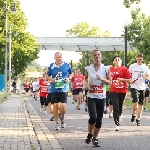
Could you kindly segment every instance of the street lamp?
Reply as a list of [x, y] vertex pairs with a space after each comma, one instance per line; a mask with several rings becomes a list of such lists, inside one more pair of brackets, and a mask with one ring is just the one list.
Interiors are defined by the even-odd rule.
[[[5, 32], [6, 36], [6, 40], [5, 55], [5, 90], [4, 97], [7, 98], [7, 68], [8, 70], [7, 66], [8, 62], [7, 57], [8, 53], [7, 55], [8, 51], [8, 11], [9, 7], [8, 9], [8, 4], [7, 0], [6, 1], [6, 9], [5, 7], [6, 15], [6, 34]], [[9, 37], [10, 40], [9, 43], [10, 41], [9, 46], [9, 59], [11, 59], [11, 37]], [[16, 9], [15, 4], [14, 2], [14, 7], [10, 10], [14, 13], [16, 13]], [[10, 70], [11, 66], [10, 68], [11, 62], [10, 60], [9, 62], [9, 73], [10, 75]], [[10, 29], [9, 33], [11, 31]], [[11, 79], [11, 74], [10, 77]]]
[[11, 93], [11, 26], [10, 24], [9, 31], [9, 96]]

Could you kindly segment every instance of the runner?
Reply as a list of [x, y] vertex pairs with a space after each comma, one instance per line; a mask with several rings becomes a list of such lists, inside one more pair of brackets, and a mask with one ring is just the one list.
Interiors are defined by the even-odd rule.
[[[54, 121], [53, 110], [53, 106], [51, 102], [51, 85], [49, 81], [46, 82], [49, 82], [48, 87], [48, 98], [47, 96], [48, 105], [50, 116], [50, 121]], [[44, 83], [45, 83], [45, 82], [44, 81]]]
[[28, 82], [26, 82], [25, 85], [25, 89], [27, 96], [29, 93], [30, 87], [30, 83]]
[[11, 86], [13, 87], [13, 92], [16, 93], [16, 91], [17, 83], [15, 79], [14, 81], [13, 81]]
[[38, 97], [39, 87], [39, 83], [37, 78], [35, 78], [32, 84], [34, 96], [33, 97], [36, 101]]
[[[72, 103], [73, 105], [76, 101], [75, 100], [75, 96], [73, 91], [74, 91], [73, 87], [73, 83], [71, 78], [71, 86], [72, 98]], [[74, 75], [76, 75], [76, 71], [75, 70]]]
[[33, 93], [32, 81], [32, 79], [29, 84], [30, 84], [30, 90], [29, 91], [31, 97]]
[[[84, 82], [85, 94], [84, 93], [85, 97], [85, 112], [88, 112], [88, 99], [87, 95], [88, 91], [86, 84], [85, 86], [86, 82], [84, 79]], [[86, 69], [88, 67], [85, 67], [85, 71]], [[102, 64], [101, 63], [101, 65], [102, 65]], [[89, 80], [89, 79], [88, 78], [88, 80]]]
[[136, 58], [137, 62], [138, 63], [131, 64], [129, 68], [129, 70], [132, 76], [131, 87], [130, 89], [132, 98], [133, 100], [132, 99], [133, 107], [133, 112], [131, 120], [131, 122], [134, 122], [136, 117], [136, 112], [137, 114], [137, 118], [136, 120], [137, 126], [141, 126], [141, 124], [140, 120], [142, 112], [143, 106], [144, 96], [146, 87], [145, 84], [145, 80], [150, 80], [150, 76], [149, 69], [146, 65], [142, 63], [143, 61], [143, 54], [137, 54]]
[[80, 104], [82, 103], [83, 99], [83, 85], [84, 77], [81, 73], [80, 69], [77, 69], [76, 71], [76, 75], [73, 76], [71, 82], [72, 80], [73, 90], [74, 88], [73, 93], [75, 100], [76, 102], [77, 100], [77, 104], [76, 109], [79, 110], [80, 110]]
[[110, 87], [110, 96], [113, 106], [113, 115], [115, 123], [117, 127], [116, 127], [115, 131], [119, 131], [120, 120], [121, 122], [122, 120], [122, 108], [124, 100], [125, 97], [128, 89], [127, 84], [126, 82], [130, 83], [130, 74], [127, 68], [123, 66], [120, 65], [122, 65], [122, 61], [120, 57], [119, 56], [115, 56], [113, 59], [114, 67], [110, 67], [110, 70], [112, 79], [112, 83]]
[[109, 114], [109, 118], [112, 118], [113, 116], [113, 107], [110, 97], [110, 85], [106, 85], [106, 111], [105, 109], [104, 114]]
[[91, 141], [92, 139], [92, 144], [96, 147], [100, 147], [97, 137], [99, 132], [101, 128], [103, 115], [104, 109], [104, 105], [105, 101], [104, 99], [106, 96], [106, 89], [105, 84], [111, 84], [110, 78], [111, 80], [109, 68], [103, 65], [102, 67], [101, 64], [101, 54], [99, 50], [93, 50], [92, 54], [93, 56], [94, 64], [90, 64], [92, 65], [86, 67], [85, 76], [85, 88], [89, 90], [88, 93], [87, 98], [88, 96], [88, 110], [90, 118], [89, 117], [88, 126], [88, 135], [86, 141], [85, 139], [85, 143], [89, 144]]
[[146, 85], [145, 93], [144, 106], [143, 111], [146, 111], [146, 106], [148, 101], [149, 95], [149, 91], [150, 87], [149, 89], [150, 85], [150, 80], [145, 80], [145, 87]]
[[39, 89], [40, 95], [40, 101], [41, 105], [40, 112], [42, 112], [44, 106], [44, 113], [47, 114], [46, 109], [48, 105], [47, 99], [48, 91], [48, 83], [45, 83], [45, 78], [46, 74], [44, 72], [43, 76], [44, 77], [39, 80], [39, 84], [40, 88], [39, 87], [40, 91]]
[[87, 95], [88, 91], [85, 87], [85, 112], [88, 112], [88, 100]]
[[66, 112], [66, 111], [67, 93], [69, 84], [68, 83], [71, 76], [68, 79], [69, 74], [72, 74], [72, 70], [69, 64], [62, 61], [62, 54], [60, 52], [56, 52], [54, 56], [55, 59], [55, 63], [51, 63], [49, 68], [48, 69], [47, 76], [48, 74], [47, 79], [51, 81], [51, 92], [52, 96], [53, 112], [54, 117], [56, 122], [56, 126], [55, 128], [56, 130], [60, 130], [58, 119], [58, 113], [60, 107], [60, 112], [62, 116], [61, 119], [61, 128], [63, 128], [65, 127], [64, 116]]

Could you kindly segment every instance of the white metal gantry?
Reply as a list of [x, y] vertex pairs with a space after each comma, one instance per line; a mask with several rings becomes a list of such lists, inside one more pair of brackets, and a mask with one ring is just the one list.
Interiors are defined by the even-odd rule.
[[[59, 50], [66, 51], [76, 51], [80, 52], [87, 51], [91, 51], [95, 49], [98, 49], [102, 51], [124, 51], [125, 49], [125, 43], [124, 38], [120, 37], [37, 37], [36, 39], [39, 44], [40, 44], [39, 49], [42, 50], [56, 50], [61, 51]], [[136, 50], [135, 48], [130, 45], [132, 44], [127, 43], [127, 50]]]

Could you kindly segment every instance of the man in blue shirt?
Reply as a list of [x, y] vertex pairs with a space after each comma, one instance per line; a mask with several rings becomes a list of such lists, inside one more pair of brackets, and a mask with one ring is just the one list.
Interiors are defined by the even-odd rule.
[[146, 89], [145, 90], [145, 98], [143, 106], [144, 106], [143, 111], [147, 110], [146, 109], [146, 105], [148, 101], [149, 95], [149, 86], [150, 80], [145, 80]]
[[[51, 81], [51, 95], [52, 97], [51, 102], [53, 105], [53, 114], [56, 122], [56, 126], [55, 128], [56, 130], [60, 130], [58, 119], [58, 112], [60, 109], [61, 116], [62, 114], [61, 123], [61, 128], [64, 128], [65, 126], [64, 119], [64, 115], [66, 112], [66, 111], [67, 93], [69, 85], [69, 74], [72, 74], [72, 70], [69, 64], [62, 61], [62, 54], [60, 52], [56, 52], [54, 56], [55, 62], [56, 63], [51, 63], [48, 69], [47, 74], [47, 79]], [[71, 79], [71, 76], [70, 77]]]

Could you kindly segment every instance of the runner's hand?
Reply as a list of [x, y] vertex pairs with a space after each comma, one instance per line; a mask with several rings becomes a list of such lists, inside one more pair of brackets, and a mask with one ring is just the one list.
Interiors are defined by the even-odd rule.
[[104, 79], [99, 76], [101, 75], [96, 75], [96, 78], [103, 81]]
[[70, 81], [69, 78], [67, 78], [63, 81], [68, 82]]
[[145, 74], [142, 74], [142, 76], [145, 80], [146, 78]]
[[124, 78], [117, 78], [117, 79], [119, 82], [124, 80]]
[[56, 80], [56, 78], [51, 78], [51, 82], [53, 82], [53, 84]]

